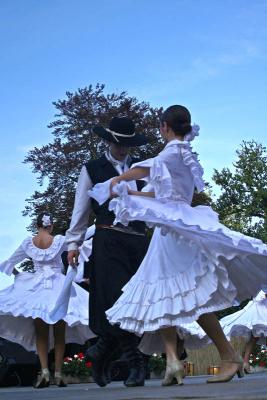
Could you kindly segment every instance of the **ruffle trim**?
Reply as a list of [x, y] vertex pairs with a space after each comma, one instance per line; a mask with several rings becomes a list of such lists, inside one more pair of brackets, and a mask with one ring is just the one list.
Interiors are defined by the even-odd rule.
[[201, 268], [202, 276], [196, 276], [192, 284], [189, 278], [193, 280], [191, 275], [186, 277], [186, 273], [180, 273], [175, 277], [164, 279], [158, 282], [150, 283], [139, 280], [135, 275], [123, 289], [123, 293], [113, 307], [106, 312], [107, 318], [111, 324], [119, 324], [120, 328], [142, 335], [145, 332], [152, 332], [164, 327], [174, 326], [178, 327], [192, 322], [197, 320], [202, 314], [217, 311], [231, 306], [234, 302], [236, 295], [236, 289], [229, 280], [227, 270], [217, 262], [217, 266], [206, 259], [203, 263], [207, 264]]
[[[261, 254], [267, 255], [267, 245], [260, 240], [234, 231], [219, 223], [217, 214], [209, 206], [202, 206], [192, 207], [185, 203], [179, 201], [167, 204], [162, 204], [158, 199], [149, 199], [131, 195], [124, 193], [122, 197], [112, 199], [109, 204], [109, 210], [114, 212], [116, 216], [114, 224], [119, 223], [126, 225], [131, 221], [135, 220], [144, 221], [150, 227], [156, 226], [162, 228], [162, 234], [175, 232], [188, 238], [193, 239], [192, 235], [196, 234], [199, 237], [204, 237], [205, 233], [217, 235], [212, 237], [215, 241], [219, 239], [223, 241], [229, 239], [235, 247], [239, 246], [241, 241], [246, 245], [254, 249]], [[176, 207], [169, 208], [176, 203]], [[249, 252], [249, 248], [246, 250]]]
[[[211, 343], [211, 340], [198, 324], [197, 322], [192, 323], [181, 326], [175, 328], [180, 339], [184, 340], [184, 344], [185, 348], [190, 350], [197, 349], [204, 347]], [[143, 336], [138, 347], [140, 351], [146, 354], [151, 354], [155, 353], [160, 354], [166, 351], [162, 337], [159, 331], [151, 333], [152, 332], [146, 332]]]
[[253, 324], [247, 326], [241, 325], [237, 325], [233, 326], [229, 333], [226, 333], [227, 337], [244, 337], [249, 340], [252, 334], [255, 337], [267, 337], [267, 323], [266, 321], [262, 321], [262, 322], [255, 325]]
[[171, 197], [172, 193], [172, 182], [170, 174], [165, 164], [159, 160], [160, 159], [155, 158], [151, 166], [150, 171], [150, 177], [149, 184], [151, 184], [154, 189], [155, 193], [155, 197], [158, 199], [167, 199]]
[[[81, 291], [82, 289], [74, 283], [73, 286], [73, 293], [70, 299], [69, 306], [67, 312], [63, 314], [56, 319], [52, 319], [50, 315], [53, 305], [49, 304], [45, 304], [43, 297], [38, 295], [38, 287], [35, 292], [30, 292], [29, 297], [22, 293], [16, 293], [16, 290], [9, 287], [1, 291], [0, 315], [8, 315], [16, 317], [22, 317], [35, 319], [40, 318], [48, 324], [54, 324], [62, 318], [70, 328], [79, 324], [88, 325], [88, 311], [87, 307], [89, 294], [86, 291], [86, 301], [83, 299], [79, 299], [80, 295], [77, 291]], [[37, 302], [31, 303], [31, 296], [35, 296], [34, 299]]]
[[69, 312], [64, 316], [56, 320], [51, 319], [49, 315], [51, 311], [43, 307], [43, 304], [37, 304], [32, 308], [29, 307], [28, 304], [22, 303], [17, 304], [17, 307], [15, 307], [15, 303], [12, 304], [8, 304], [4, 307], [0, 307], [0, 315], [9, 315], [15, 317], [21, 317], [30, 318], [34, 319], [39, 318], [48, 324], [54, 324], [62, 318], [70, 328], [79, 324], [88, 325], [88, 319], [84, 317], [85, 313], [82, 314], [78, 312], [72, 312], [74, 311]]
[[56, 235], [54, 238], [52, 243], [50, 247], [46, 249], [41, 249], [35, 246], [33, 242], [33, 238], [32, 237], [28, 237], [23, 241], [21, 246], [27, 255], [35, 261], [49, 261], [55, 258], [62, 249], [65, 243], [65, 237], [61, 235]]
[[180, 147], [183, 160], [185, 165], [189, 167], [191, 171], [191, 173], [194, 179], [194, 182], [198, 192], [204, 191], [205, 187], [205, 183], [203, 179], [204, 170], [203, 169], [197, 158], [197, 154], [193, 153], [191, 148], [189, 144], [187, 145], [181, 145]]
[[[12, 342], [17, 343], [22, 346], [28, 351], [37, 352], [36, 345], [36, 339], [35, 330], [33, 322], [30, 318], [20, 317], [14, 317], [10, 315], [0, 316], [1, 321], [0, 334], [1, 337]], [[87, 340], [95, 336], [88, 326], [82, 324], [78, 324], [72, 327], [66, 325], [65, 340], [66, 343], [75, 343], [83, 345]], [[49, 330], [49, 351], [54, 348], [54, 338], [52, 326]]]

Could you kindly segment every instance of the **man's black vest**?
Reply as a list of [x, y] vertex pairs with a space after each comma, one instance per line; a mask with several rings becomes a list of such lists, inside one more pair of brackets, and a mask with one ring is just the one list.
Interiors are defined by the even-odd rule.
[[[115, 167], [107, 159], [104, 155], [98, 159], [90, 160], [85, 166], [93, 184], [94, 185], [98, 183], [104, 182], [113, 177], [119, 175]], [[108, 210], [109, 200], [100, 206], [97, 201], [91, 198], [92, 209], [96, 216], [95, 224], [98, 225], [104, 224], [109, 225], [113, 224], [115, 217], [114, 213]], [[135, 221], [128, 224], [135, 230], [142, 233], [145, 231], [145, 223], [139, 221]], [[137, 181], [138, 190], [141, 190], [143, 186], [143, 182]], [[140, 160], [132, 159], [130, 165]]]

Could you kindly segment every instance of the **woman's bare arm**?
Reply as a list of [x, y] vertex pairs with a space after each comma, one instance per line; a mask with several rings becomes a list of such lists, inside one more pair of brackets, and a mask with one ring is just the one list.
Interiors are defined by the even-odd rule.
[[115, 179], [117, 179], [117, 183], [123, 180], [126, 181], [138, 180], [147, 177], [149, 174], [150, 168], [146, 167], [136, 167], [132, 169], [131, 169], [119, 176], [114, 178]]
[[146, 192], [136, 191], [129, 189], [128, 192], [128, 194], [138, 196], [149, 197], [153, 198], [155, 197], [155, 193], [153, 192]]

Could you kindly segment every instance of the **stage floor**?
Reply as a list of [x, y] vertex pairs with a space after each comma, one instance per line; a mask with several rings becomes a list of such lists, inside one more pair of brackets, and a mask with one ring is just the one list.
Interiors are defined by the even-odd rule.
[[185, 378], [183, 386], [161, 387], [160, 380], [147, 380], [145, 387], [133, 388], [125, 388], [121, 382], [115, 382], [104, 388], [100, 388], [95, 384], [74, 384], [70, 385], [66, 388], [59, 388], [51, 385], [49, 388], [36, 390], [31, 387], [22, 387], [0, 388], [0, 399], [3, 400], [102, 400], [161, 400], [194, 399], [199, 399], [252, 400], [267, 400], [267, 372], [248, 375], [242, 379], [235, 378], [233, 381], [223, 384], [206, 384], [205, 382], [207, 377], [203, 376], [191, 377]]

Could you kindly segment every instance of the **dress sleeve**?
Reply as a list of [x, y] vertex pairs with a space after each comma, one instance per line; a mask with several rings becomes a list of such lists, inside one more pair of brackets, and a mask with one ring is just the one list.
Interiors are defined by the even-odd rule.
[[87, 229], [88, 223], [88, 218], [91, 211], [91, 200], [88, 195], [88, 190], [92, 188], [92, 182], [89, 176], [85, 166], [84, 166], [81, 171], [78, 181], [76, 191], [74, 207], [71, 220], [70, 226], [66, 233], [66, 242], [68, 246], [68, 250], [77, 250], [79, 246], [83, 242], [85, 234]]
[[0, 271], [3, 272], [8, 275], [11, 275], [16, 264], [17, 264], [22, 261], [26, 258], [28, 258], [28, 257], [23, 248], [21, 244], [18, 249], [13, 253], [9, 259], [1, 263], [0, 264]]
[[151, 158], [144, 161], [133, 164], [131, 168], [142, 167], [149, 168], [150, 170], [148, 178], [146, 178], [148, 185], [149, 190], [155, 192], [155, 198], [162, 200], [167, 200], [171, 196], [172, 192], [172, 181], [171, 176], [167, 167], [164, 161], [164, 158], [159, 155], [157, 157]]

